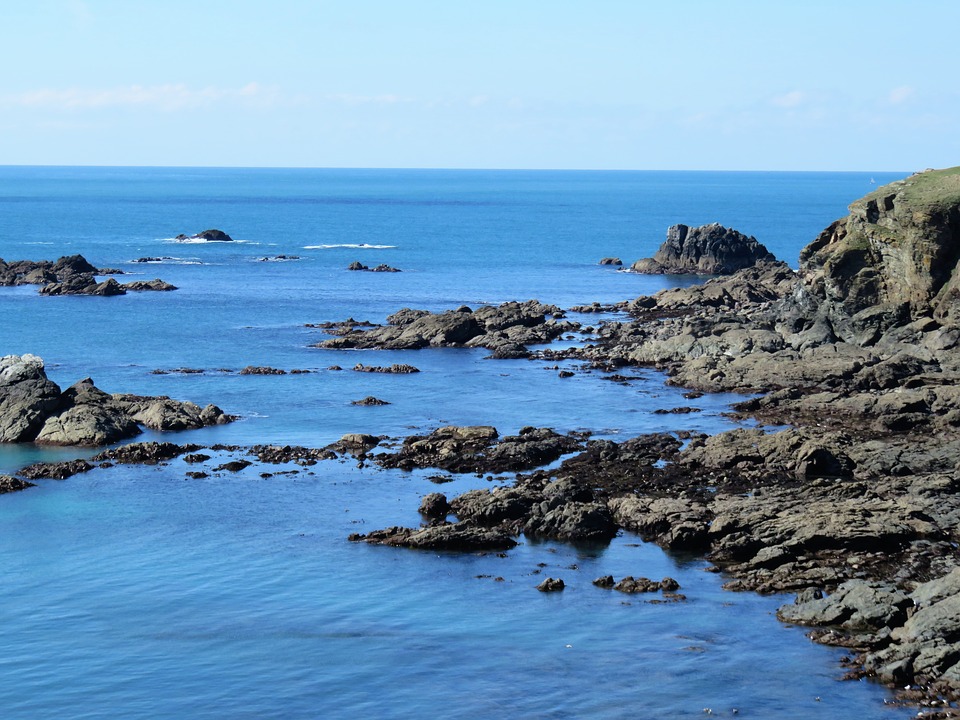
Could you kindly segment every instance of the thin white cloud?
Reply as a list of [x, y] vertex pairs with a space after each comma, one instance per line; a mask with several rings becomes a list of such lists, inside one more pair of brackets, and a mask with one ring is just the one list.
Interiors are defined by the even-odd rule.
[[783, 108], [795, 108], [801, 105], [806, 99], [806, 95], [801, 91], [796, 90], [774, 97], [771, 101], [773, 105]]
[[914, 89], [909, 86], [900, 86], [890, 91], [887, 99], [890, 104], [897, 105], [904, 103], [912, 97], [914, 93]]
[[351, 106], [364, 105], [392, 105], [404, 103], [411, 103], [415, 99], [394, 94], [368, 95], [364, 95], [340, 93], [325, 96], [329, 100]]
[[175, 111], [209, 106], [219, 102], [233, 100], [263, 100], [273, 94], [256, 83], [252, 82], [238, 89], [228, 89], [213, 87], [193, 89], [184, 84], [167, 84], [147, 86], [139, 85], [101, 89], [83, 88], [52, 89], [46, 88], [14, 94], [0, 95], [0, 106], [36, 109], [75, 111], [125, 107], [132, 108], [146, 108], [164, 111]]

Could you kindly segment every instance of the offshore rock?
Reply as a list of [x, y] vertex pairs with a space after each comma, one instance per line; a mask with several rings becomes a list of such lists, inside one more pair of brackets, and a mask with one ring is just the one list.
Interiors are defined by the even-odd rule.
[[182, 242], [187, 241], [226, 242], [230, 242], [234, 239], [225, 232], [218, 229], [208, 229], [193, 235], [188, 236], [184, 234], [180, 234], [176, 236], [175, 240]]
[[682, 224], [672, 226], [668, 229], [666, 240], [652, 257], [636, 261], [630, 269], [635, 272], [647, 274], [688, 274], [721, 275], [731, 274], [741, 269], [768, 262], [773, 262], [777, 259], [758, 241], [735, 230], [726, 228], [716, 222], [708, 225], [692, 228]]

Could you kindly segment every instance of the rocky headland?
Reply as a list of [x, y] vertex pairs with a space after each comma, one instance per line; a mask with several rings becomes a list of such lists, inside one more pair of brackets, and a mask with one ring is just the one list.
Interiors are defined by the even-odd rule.
[[[519, 532], [535, 531], [545, 515], [577, 516], [571, 501], [605, 509], [614, 524], [670, 549], [703, 553], [730, 576], [730, 589], [797, 593], [797, 603], [780, 610], [783, 620], [818, 627], [811, 635], [817, 641], [851, 648], [851, 674], [911, 689], [907, 699], [939, 703], [960, 698], [960, 493], [960, 168], [920, 173], [880, 189], [851, 204], [849, 215], [832, 224], [801, 253], [798, 271], [774, 260], [758, 243], [741, 270], [727, 264], [730, 254], [712, 239], [687, 252], [688, 232], [670, 232], [685, 242], [665, 244], [678, 265], [657, 261], [662, 272], [734, 273], [691, 288], [669, 290], [618, 305], [626, 319], [599, 323], [596, 343], [567, 349], [539, 351], [538, 357], [572, 359], [609, 373], [628, 366], [650, 366], [667, 372], [671, 383], [699, 392], [729, 391], [759, 395], [734, 406], [738, 416], [789, 429], [771, 433], [744, 428], [709, 437], [648, 436], [623, 442], [589, 441], [554, 469], [519, 476], [513, 487], [479, 491], [447, 502], [456, 522], [435, 514], [423, 529], [388, 528], [353, 539], [414, 547], [440, 548], [447, 533], [454, 548], [502, 546]], [[406, 322], [328, 342], [320, 346], [387, 347], [445, 345], [490, 345], [485, 327], [467, 323], [471, 313], [419, 315], [415, 333]], [[472, 444], [445, 453], [410, 454], [420, 443], [450, 443], [457, 433], [443, 428], [440, 438], [410, 438], [388, 463], [419, 466], [414, 456], [446, 471], [485, 471]], [[469, 327], [463, 335], [432, 335], [419, 329], [439, 318], [451, 327]], [[709, 225], [692, 238], [733, 237], [735, 232]], [[574, 538], [550, 522], [547, 536]]]

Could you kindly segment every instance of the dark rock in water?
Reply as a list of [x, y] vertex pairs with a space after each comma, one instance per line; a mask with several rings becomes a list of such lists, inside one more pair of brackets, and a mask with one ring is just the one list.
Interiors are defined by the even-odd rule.
[[735, 230], [726, 228], [717, 223], [693, 228], [681, 224], [668, 228], [667, 238], [652, 258], [646, 258], [635, 262], [631, 269], [635, 272], [649, 274], [691, 274], [720, 275], [731, 274], [741, 269], [768, 262], [773, 262], [777, 259], [758, 241]]
[[218, 229], [209, 229], [190, 236], [183, 234], [177, 235], [175, 239], [179, 241], [195, 241], [200, 240], [210, 242], [230, 242], [234, 240], [226, 233]]
[[434, 520], [443, 520], [451, 512], [451, 507], [445, 495], [441, 493], [430, 493], [422, 498], [419, 508], [420, 514], [429, 519]]
[[288, 374], [286, 370], [265, 366], [246, 366], [240, 371], [239, 375], [283, 375]]
[[211, 456], [203, 453], [190, 453], [183, 457], [184, 462], [191, 464], [195, 464], [205, 462], [211, 458]]
[[124, 290], [137, 292], [146, 291], [172, 291], [179, 288], [158, 278], [150, 281], [134, 281], [120, 285]]
[[357, 372], [375, 373], [388, 374], [409, 374], [421, 372], [414, 366], [407, 364], [393, 364], [387, 367], [377, 366], [367, 366], [362, 364], [358, 364], [352, 368]]
[[347, 268], [347, 270], [354, 271], [381, 272], [395, 273], [402, 272], [398, 269], [385, 264], [380, 264], [372, 268], [362, 264], [358, 261], [353, 261]]
[[347, 268], [347, 270], [354, 271], [367, 271], [369, 270], [368, 266], [364, 265], [358, 261], [353, 261]]
[[546, 343], [580, 328], [579, 324], [564, 320], [564, 311], [555, 306], [545, 305], [533, 300], [521, 303], [511, 302], [496, 306], [486, 306], [473, 310], [466, 306], [438, 314], [405, 308], [387, 318], [388, 325], [367, 330], [346, 332], [337, 337], [318, 343], [316, 347], [333, 348], [386, 349], [419, 349], [429, 347], [484, 347], [495, 351], [496, 358], [528, 355], [525, 345]]
[[100, 453], [92, 459], [98, 462], [108, 461], [126, 464], [138, 464], [155, 465], [170, 460], [186, 453], [191, 453], [201, 448], [195, 445], [177, 445], [172, 443], [151, 441], [124, 445]]
[[542, 581], [539, 585], [536, 586], [536, 589], [542, 592], [555, 592], [565, 590], [565, 585], [563, 579], [548, 577]]
[[238, 472], [253, 464], [249, 461], [245, 460], [233, 460], [220, 465], [214, 468], [214, 471], [221, 471]]
[[60, 388], [46, 377], [42, 359], [33, 355], [8, 355], [0, 359], [0, 442], [28, 442], [36, 438], [46, 419], [57, 406], [60, 395]]
[[293, 261], [302, 259], [301, 256], [280, 254], [281, 255], [262, 257], [257, 260], [260, 262], [270, 262]]
[[622, 266], [622, 262], [620, 258], [616, 257], [605, 257], [600, 260], [598, 264], [603, 265]]
[[127, 273], [121, 269], [111, 268], [100, 268], [96, 270], [95, 274], [100, 276], [111, 275], [123, 275]]
[[112, 278], [98, 283], [92, 275], [73, 275], [62, 281], [45, 285], [38, 291], [42, 295], [52, 296], [65, 295], [83, 295], [109, 297], [126, 294], [125, 288]]
[[18, 471], [18, 475], [30, 480], [41, 479], [52, 479], [63, 480], [77, 474], [83, 473], [93, 469], [93, 465], [82, 459], [58, 462], [41, 462], [32, 464]]
[[461, 551], [507, 550], [516, 546], [516, 540], [507, 532], [498, 528], [488, 528], [472, 526], [464, 523], [434, 525], [418, 529], [394, 527], [365, 534], [352, 534], [348, 539], [355, 542], [361, 541], [374, 544], [380, 544], [419, 549]]
[[14, 492], [35, 486], [34, 484], [8, 475], [0, 475], [0, 494]]
[[368, 396], [360, 400], [350, 402], [352, 405], [361, 406], [383, 406], [391, 404], [387, 401], [382, 400], [373, 396]]
[[597, 587], [606, 588], [613, 588], [615, 584], [615, 581], [612, 575], [608, 575], [597, 578], [591, 583]]
[[209, 477], [208, 473], [201, 471], [188, 471], [185, 475], [191, 479], [197, 480], [202, 479]]

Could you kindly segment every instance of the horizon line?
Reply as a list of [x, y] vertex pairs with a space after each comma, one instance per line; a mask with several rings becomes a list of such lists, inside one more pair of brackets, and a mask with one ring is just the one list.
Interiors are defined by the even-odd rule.
[[74, 164], [42, 163], [0, 163], [0, 168], [79, 168], [102, 169], [198, 169], [221, 170], [358, 170], [381, 171], [451, 171], [474, 172], [595, 172], [618, 173], [651, 172], [661, 173], [674, 172], [705, 173], [717, 172], [734, 173], [867, 173], [888, 174], [917, 173], [921, 170], [888, 170], [874, 169], [864, 170], [858, 169], [846, 170], [824, 169], [729, 169], [707, 168], [688, 169], [668, 168], [552, 168], [536, 167], [522, 168], [500, 167], [392, 166], [345, 166], [335, 165], [326, 166], [242, 165], [204, 165], [96, 164], [92, 163]]

